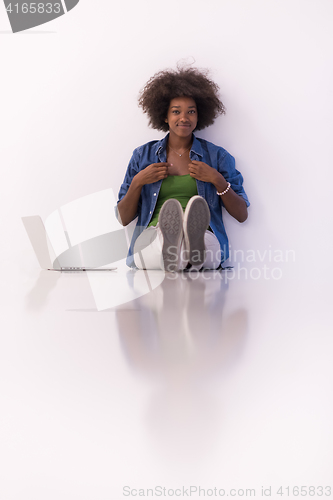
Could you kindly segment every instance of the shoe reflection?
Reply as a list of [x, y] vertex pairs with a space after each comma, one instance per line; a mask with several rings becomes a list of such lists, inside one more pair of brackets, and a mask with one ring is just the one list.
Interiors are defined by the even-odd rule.
[[[220, 394], [223, 389], [223, 378], [240, 359], [246, 341], [248, 317], [247, 312], [244, 308], [231, 309], [227, 302], [228, 285], [217, 270], [201, 273], [168, 273], [162, 284], [151, 293], [138, 298], [135, 302], [135, 309], [118, 307], [116, 313], [120, 340], [125, 356], [135, 375], [140, 375], [149, 380], [154, 386], [154, 392], [149, 401], [146, 417], [147, 432], [153, 446], [173, 460], [175, 449], [180, 460], [188, 459], [192, 463], [202, 460], [205, 454], [212, 451], [216, 442], [216, 434], [220, 430], [223, 417], [219, 398], [214, 393], [217, 387]], [[142, 279], [141, 271], [137, 271], [133, 281], [133, 287]]]

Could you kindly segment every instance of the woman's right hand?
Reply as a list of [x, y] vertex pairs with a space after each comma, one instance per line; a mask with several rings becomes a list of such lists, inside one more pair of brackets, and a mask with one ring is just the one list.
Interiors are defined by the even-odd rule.
[[138, 204], [141, 194], [141, 190], [144, 185], [153, 183], [165, 178], [168, 177], [168, 167], [172, 166], [172, 164], [165, 162], [149, 164], [146, 168], [138, 172], [133, 178], [126, 195], [119, 201], [117, 206], [118, 210], [118, 220], [125, 226], [131, 222], [137, 215]]
[[151, 164], [144, 169], [139, 172], [135, 176], [137, 182], [142, 186], [146, 184], [150, 184], [158, 181], [167, 177], [168, 177], [168, 167], [173, 166], [173, 165], [167, 162], [161, 162], [159, 163], [155, 163]]

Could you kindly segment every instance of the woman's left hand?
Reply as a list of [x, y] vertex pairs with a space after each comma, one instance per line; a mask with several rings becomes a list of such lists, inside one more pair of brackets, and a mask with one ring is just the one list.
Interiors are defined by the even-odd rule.
[[207, 164], [203, 162], [192, 160], [190, 164], [189, 165], [189, 172], [191, 176], [192, 177], [196, 179], [201, 181], [213, 183], [215, 177], [216, 171], [216, 170], [211, 167]]
[[[217, 192], [222, 192], [226, 190], [228, 186], [228, 183], [221, 173], [203, 162], [193, 160], [189, 165], [189, 172], [192, 177], [198, 180], [211, 183], [215, 186]], [[244, 222], [247, 218], [247, 208], [245, 200], [231, 189], [230, 187], [225, 194], [220, 196], [223, 200], [223, 204], [226, 209], [234, 218], [240, 222]]]

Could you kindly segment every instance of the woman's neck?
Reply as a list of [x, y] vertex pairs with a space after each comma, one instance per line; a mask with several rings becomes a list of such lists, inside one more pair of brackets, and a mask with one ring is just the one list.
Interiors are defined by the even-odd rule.
[[169, 133], [168, 143], [169, 147], [178, 152], [179, 151], [183, 151], [188, 149], [191, 147], [193, 140], [193, 136], [187, 137], [181, 138], [183, 137], [174, 136], [170, 134]]

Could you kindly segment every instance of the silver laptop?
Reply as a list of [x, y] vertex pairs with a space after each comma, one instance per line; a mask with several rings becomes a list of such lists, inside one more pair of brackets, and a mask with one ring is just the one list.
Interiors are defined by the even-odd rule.
[[[74, 246], [69, 245], [68, 249], [56, 257], [56, 256], [42, 220], [40, 216], [30, 216], [21, 218], [39, 263], [42, 269], [64, 272], [95, 271], [114, 271], [117, 267], [108, 264], [125, 258], [128, 251], [125, 231], [122, 229], [95, 237]], [[107, 266], [102, 268], [99, 266]]]

